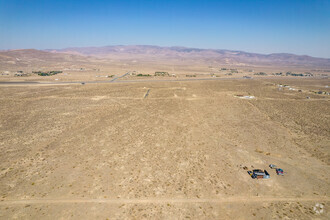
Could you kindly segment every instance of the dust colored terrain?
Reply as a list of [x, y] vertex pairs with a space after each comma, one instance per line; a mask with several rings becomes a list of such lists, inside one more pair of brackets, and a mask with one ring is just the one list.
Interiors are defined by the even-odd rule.
[[[27, 85], [0, 85], [0, 206], [0, 219], [201, 219], [330, 219], [330, 207], [329, 190], [330, 140], [329, 95], [315, 93], [314, 91], [330, 92], [328, 79], [279, 77], [279, 78], [232, 79], [200, 81], [127, 82], [126, 77], [110, 83]], [[270, 173], [270, 179], [252, 179], [246, 170], [265, 169]], [[284, 176], [277, 176], [274, 170], [269, 169], [268, 164], [275, 164], [284, 170]], [[256, 97], [253, 99], [242, 99], [240, 95]], [[291, 87], [279, 87], [286, 84]]]
[[[152, 75], [147, 79], [153, 79], [155, 72], [160, 71], [168, 72], [171, 79], [176, 78], [189, 78], [192, 76], [198, 78], [234, 78], [246, 76], [255, 77], [275, 76], [280, 77], [286, 76], [287, 71], [296, 74], [303, 74], [304, 76], [323, 77], [329, 77], [330, 71], [330, 59], [281, 53], [277, 54], [263, 54], [249, 53], [241, 51], [219, 50], [178, 47], [163, 47], [153, 46], [133, 45], [131, 46], [114, 46], [100, 47], [70, 48], [59, 50], [50, 50], [44, 51], [31, 49], [19, 50], [0, 51], [0, 82], [5, 81], [31, 81], [54, 82], [91, 81], [107, 81], [109, 78], [121, 76], [128, 72], [133, 73], [124, 79], [133, 78], [141, 79], [146, 77], [135, 77], [139, 74], [146, 75]], [[40, 71], [61, 71], [62, 73], [51, 76], [39, 76], [33, 73]], [[16, 76], [21, 74], [25, 76]], [[275, 75], [281, 73], [282, 75]]]

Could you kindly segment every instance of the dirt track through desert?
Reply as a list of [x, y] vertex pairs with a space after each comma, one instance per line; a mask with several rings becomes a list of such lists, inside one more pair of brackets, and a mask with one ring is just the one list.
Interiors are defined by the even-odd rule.
[[154, 204], [181, 203], [249, 203], [272, 202], [329, 202], [330, 198], [326, 197], [307, 197], [303, 198], [285, 197], [270, 197], [266, 198], [260, 197], [227, 197], [229, 198], [215, 199], [193, 199], [186, 198], [182, 199], [166, 198], [157, 198], [135, 199], [54, 199], [45, 199], [9, 200], [1, 201], [0, 205], [36, 204], [59, 203], [103, 203], [118, 204], [131, 203], [135, 204], [150, 203]]

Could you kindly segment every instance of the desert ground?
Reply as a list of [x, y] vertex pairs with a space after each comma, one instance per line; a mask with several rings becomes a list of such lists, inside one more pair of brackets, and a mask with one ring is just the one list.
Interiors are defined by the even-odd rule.
[[[124, 77], [110, 83], [24, 84], [0, 84], [0, 209], [0, 219], [298, 219], [330, 219], [329, 179], [330, 147], [329, 95], [315, 93], [315, 91], [329, 92], [329, 79], [289, 77], [241, 79], [226, 79], [179, 81], [137, 81]], [[267, 169], [271, 179], [252, 179], [246, 170]], [[284, 176], [278, 176], [268, 165], [273, 163], [284, 170]], [[254, 96], [245, 100], [244, 96]]]

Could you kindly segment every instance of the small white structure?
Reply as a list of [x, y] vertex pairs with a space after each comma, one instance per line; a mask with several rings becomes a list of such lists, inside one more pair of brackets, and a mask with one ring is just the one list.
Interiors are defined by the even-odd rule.
[[241, 97], [238, 98], [245, 99], [255, 99], [255, 96], [243, 96]]

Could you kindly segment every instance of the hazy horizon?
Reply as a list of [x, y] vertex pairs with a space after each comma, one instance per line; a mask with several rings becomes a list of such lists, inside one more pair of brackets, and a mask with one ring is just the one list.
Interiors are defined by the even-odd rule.
[[330, 59], [330, 57], [321, 57], [313, 56], [306, 54], [299, 54], [286, 52], [266, 53], [261, 53], [248, 51], [240, 50], [229, 49], [219, 48], [207, 48], [189, 47], [177, 45], [169, 46], [151, 45], [143, 44], [145, 45], [140, 44], [130, 45], [119, 44], [118, 45], [114, 45], [94, 46], [81, 46], [83, 47], [77, 46], [68, 47], [60, 48], [47, 48], [43, 49], [33, 48], [20, 48], [4, 49], [0, 49], [0, 51], [5, 51], [24, 50], [30, 50], [28, 49], [35, 50], [47, 51], [54, 50], [63, 50], [72, 48], [100, 48], [118, 46], [149, 46], [153, 47], [170, 48], [180, 47], [185, 48], [193, 49], [210, 50], [222, 50], [227, 51], [242, 52], [247, 53], [264, 55], [279, 54], [289, 54], [301, 56], [308, 56], [316, 58], [319, 58]]
[[310, 1], [285, 0], [266, 2], [257, 0], [253, 1], [202, 1], [198, 0], [184, 1], [119, 1], [92, 1], [88, 0], [76, 1], [65, 1], [61, 0], [53, 1], [38, 0], [30, 2], [19, 0], [6, 1], [0, 0], [0, 50], [21, 49], [59, 49], [71, 47], [101, 47], [109, 45], [154, 45], [164, 47], [179, 46], [191, 48], [232, 50], [263, 54], [286, 53], [324, 58], [330, 58], [330, 25], [330, 0]]

